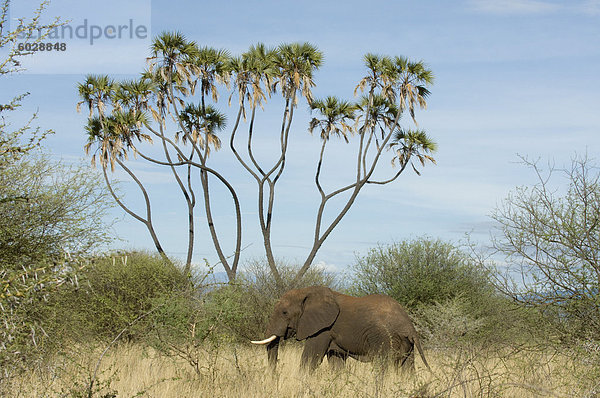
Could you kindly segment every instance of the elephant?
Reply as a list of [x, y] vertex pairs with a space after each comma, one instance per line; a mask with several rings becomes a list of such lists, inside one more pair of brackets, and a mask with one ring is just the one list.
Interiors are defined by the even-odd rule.
[[418, 335], [407, 313], [399, 303], [388, 296], [377, 294], [360, 297], [355, 297], [336, 292], [324, 286], [313, 286], [304, 288], [290, 290], [283, 295], [275, 306], [265, 333], [266, 339], [252, 343], [266, 346], [269, 365], [275, 370], [280, 341], [294, 337], [299, 341], [305, 340], [301, 361], [301, 367], [313, 371], [319, 366], [325, 356], [334, 368], [343, 367], [348, 357], [367, 362], [379, 357], [391, 358], [396, 369], [414, 371], [414, 347], [416, 346], [425, 366], [430, 369], [423, 352]]

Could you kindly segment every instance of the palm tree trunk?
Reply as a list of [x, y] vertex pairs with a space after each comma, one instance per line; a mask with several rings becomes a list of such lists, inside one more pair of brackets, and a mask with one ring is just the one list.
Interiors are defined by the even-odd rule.
[[108, 177], [105, 164], [102, 166], [104, 178], [110, 193], [119, 206], [128, 214], [145, 225], [149, 232], [157, 251], [164, 261], [170, 264], [173, 264], [164, 251], [152, 224], [150, 204], [147, 193], [145, 189], [139, 180], [130, 169], [125, 166], [121, 161], [117, 159], [117, 163], [131, 176], [141, 189], [146, 203], [147, 214], [147, 218], [144, 218], [134, 212], [125, 205], [118, 197], [114, 191]]
[[[190, 275], [191, 269], [191, 265], [194, 247], [195, 228], [194, 221], [194, 216], [195, 196], [192, 188], [191, 181], [191, 165], [188, 164], [187, 173], [187, 177], [188, 189], [191, 196], [191, 200], [187, 202], [188, 206], [188, 248], [186, 260], [186, 264], [184, 270], [184, 275]], [[191, 156], [190, 154], [190, 161], [193, 155], [193, 151]]]
[[[163, 150], [168, 163], [171, 163], [170, 168], [183, 195], [188, 209], [188, 247], [184, 272], [185, 275], [189, 275], [191, 271], [191, 266], [194, 242], [194, 215], [195, 199], [193, 190], [191, 184], [191, 165], [188, 164], [188, 185], [186, 189], [174, 166], [168, 149], [163, 130], [163, 126], [161, 122], [160, 129], [160, 137], [162, 137]], [[191, 160], [193, 153], [193, 149], [189, 159]]]
[[[205, 143], [206, 147], [204, 156], [201, 150], [192, 139], [190, 131], [185, 127], [180, 118], [177, 121], [179, 126], [187, 137], [189, 138], [194, 150], [200, 156], [200, 178], [202, 187], [208, 226], [214, 246], [220, 261], [227, 274], [229, 282], [233, 282], [236, 276], [241, 250], [241, 237], [242, 233], [241, 222], [241, 211], [238, 198], [233, 188], [226, 179], [213, 170], [209, 170], [206, 166], [208, 143], [207, 138]], [[236, 245], [233, 262], [230, 266], [220, 244], [213, 220], [210, 202], [210, 194], [208, 184], [208, 171], [219, 178], [226, 186], [232, 195], [235, 207], [237, 228], [236, 229]], [[169, 92], [170, 98], [175, 114], [178, 114], [176, 102], [173, 93], [171, 84], [169, 81]], [[190, 161], [190, 164], [198, 165]]]
[[322, 201], [318, 211], [317, 220], [315, 230], [315, 235], [312, 248], [303, 265], [292, 281], [292, 286], [295, 286], [301, 279], [309, 269], [319, 249], [320, 249], [324, 242], [350, 209], [364, 184], [364, 183], [355, 186], [354, 190], [344, 207], [322, 235], [320, 232], [321, 221], [327, 200], [332, 197], [327, 197]]
[[[221, 247], [217, 233], [214, 224], [211, 207], [208, 183], [208, 174], [203, 170], [201, 170], [200, 175], [203, 190], [206, 216], [209, 229], [213, 243], [219, 259], [227, 274], [229, 282], [234, 282], [236, 275], [236, 273], [229, 264], [225, 255]], [[238, 254], [236, 251], [236, 259]]]

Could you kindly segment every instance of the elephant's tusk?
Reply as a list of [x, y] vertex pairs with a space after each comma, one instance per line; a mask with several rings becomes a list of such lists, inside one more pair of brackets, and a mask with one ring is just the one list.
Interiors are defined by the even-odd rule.
[[251, 343], [261, 345], [267, 344], [271, 342], [277, 338], [277, 336], [276, 335], [272, 335], [272, 336], [264, 340], [260, 341], [251, 341]]

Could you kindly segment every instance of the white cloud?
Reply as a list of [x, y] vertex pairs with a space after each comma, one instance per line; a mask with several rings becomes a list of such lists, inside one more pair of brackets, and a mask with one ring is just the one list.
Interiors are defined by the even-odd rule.
[[340, 272], [341, 268], [337, 265], [332, 263], [328, 263], [324, 261], [319, 261], [315, 264], [314, 264], [313, 268], [319, 268], [324, 270], [327, 272], [333, 273]]

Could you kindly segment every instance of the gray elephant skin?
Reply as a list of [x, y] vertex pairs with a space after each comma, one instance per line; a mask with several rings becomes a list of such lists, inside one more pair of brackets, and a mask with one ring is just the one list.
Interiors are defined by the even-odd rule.
[[371, 361], [378, 357], [390, 358], [396, 368], [414, 370], [414, 348], [416, 347], [425, 365], [429, 368], [420, 343], [419, 337], [409, 316], [399, 303], [386, 295], [371, 295], [363, 297], [354, 297], [336, 292], [326, 287], [316, 286], [290, 290], [283, 295], [275, 306], [265, 333], [267, 339], [251, 343], [267, 345], [268, 363], [274, 368], [277, 362], [278, 350], [280, 341], [294, 337], [298, 340], [306, 340], [301, 359], [301, 366], [313, 370], [320, 364], [325, 356], [334, 368], [342, 367], [348, 357], [363, 361]]

